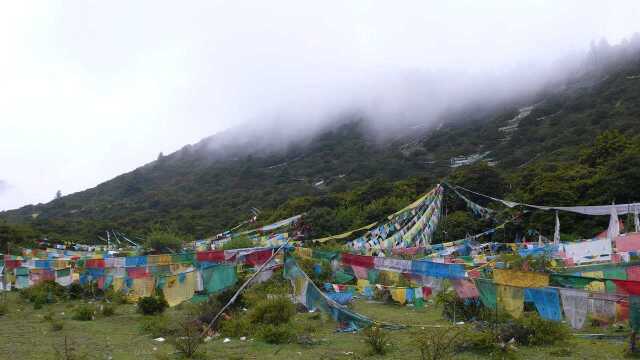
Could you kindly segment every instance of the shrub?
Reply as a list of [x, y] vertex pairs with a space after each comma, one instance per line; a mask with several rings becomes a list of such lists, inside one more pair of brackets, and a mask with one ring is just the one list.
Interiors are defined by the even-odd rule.
[[146, 245], [150, 248], [161, 251], [165, 251], [168, 249], [177, 251], [181, 250], [183, 242], [183, 236], [169, 230], [164, 230], [156, 226], [146, 237]]
[[73, 343], [66, 335], [63, 342], [60, 347], [54, 347], [54, 359], [59, 360], [84, 360], [88, 358], [86, 354], [78, 352]]
[[51, 311], [47, 312], [43, 317], [43, 320], [46, 321], [52, 321], [54, 318], [54, 313]]
[[515, 339], [512, 338], [507, 341], [502, 340], [496, 329], [486, 328], [480, 328], [475, 331], [470, 331], [463, 341], [458, 346], [458, 350], [463, 351], [470, 351], [487, 355], [492, 359], [506, 360], [517, 358], [516, 354]]
[[224, 336], [231, 337], [240, 337], [249, 335], [251, 331], [251, 325], [248, 318], [245, 316], [240, 316], [238, 313], [229, 319], [221, 322], [220, 327], [221, 332]]
[[451, 321], [467, 321], [490, 318], [491, 312], [483, 306], [479, 300], [469, 299], [460, 299], [455, 292], [447, 285], [445, 285], [442, 291], [437, 294], [435, 298], [436, 305], [442, 306], [442, 313], [443, 317]]
[[74, 308], [72, 319], [80, 321], [89, 321], [94, 320], [95, 316], [95, 309], [93, 306], [86, 304], [82, 305], [79, 305], [75, 310]]
[[96, 281], [92, 281], [83, 285], [79, 283], [72, 283], [66, 290], [66, 296], [70, 299], [92, 299], [103, 298], [105, 295], [105, 291], [99, 288]]
[[7, 314], [9, 310], [9, 306], [6, 300], [2, 299], [4, 300], [0, 300], [0, 316], [6, 315]]
[[[318, 287], [322, 287], [324, 283], [332, 281], [333, 276], [333, 272], [330, 265], [329, 261], [322, 261], [314, 259], [304, 258], [298, 258], [297, 262], [300, 267], [310, 278]], [[319, 274], [315, 270], [318, 264], [321, 270]]]
[[[210, 296], [206, 301], [196, 305], [194, 310], [194, 314], [200, 322], [206, 323], [210, 323], [216, 315], [222, 308], [223, 304], [219, 302], [216, 296]], [[213, 327], [219, 326], [220, 322], [216, 322]]]
[[50, 322], [52, 331], [59, 331], [63, 329], [64, 325], [64, 321], [60, 319], [52, 319]]
[[264, 341], [271, 344], [283, 344], [288, 343], [293, 340], [295, 335], [293, 330], [289, 324], [282, 324], [278, 325], [270, 324], [264, 324], [258, 327], [257, 333], [258, 337]]
[[388, 335], [378, 326], [374, 325], [366, 328], [363, 333], [365, 337], [365, 341], [369, 347], [371, 354], [384, 355], [387, 351], [389, 346], [388, 343]]
[[566, 325], [559, 322], [551, 321], [543, 319], [536, 313], [529, 314], [518, 321], [528, 332], [526, 342], [519, 342], [523, 344], [534, 345], [553, 345], [566, 340], [570, 337], [571, 332]]
[[109, 317], [115, 315], [115, 306], [114, 306], [110, 304], [102, 304], [101, 307], [101, 314], [105, 317]]
[[295, 305], [287, 298], [283, 296], [277, 296], [272, 298], [268, 298], [256, 304], [255, 306], [249, 314], [250, 321], [255, 324], [263, 324], [278, 325], [288, 323], [295, 314], [296, 310]]
[[114, 291], [112, 287], [105, 291], [105, 298], [115, 304], [126, 304], [128, 303], [128, 299], [127, 294], [123, 291], [122, 290]]
[[439, 360], [452, 358], [456, 350], [462, 342], [467, 333], [466, 328], [458, 327], [449, 327], [445, 328], [426, 328], [412, 334], [413, 342], [420, 351], [420, 359], [425, 360]]
[[193, 358], [197, 353], [199, 348], [203, 341], [199, 324], [199, 322], [191, 320], [181, 322], [178, 329], [178, 333], [174, 340], [174, 345], [177, 351], [187, 358]]
[[138, 300], [137, 306], [137, 310], [144, 315], [151, 315], [160, 314], [164, 312], [169, 305], [163, 297], [155, 296], [150, 296], [148, 297], [143, 297]]
[[[215, 296], [216, 301], [221, 305], [220, 308], [224, 305], [228, 303], [239, 289], [241, 285], [244, 281], [238, 281], [235, 285], [225, 289], [216, 295]], [[228, 307], [228, 310], [232, 310], [241, 308], [246, 306], [243, 295], [241, 293], [235, 300], [233, 304]]]
[[167, 317], [163, 315], [164, 316], [146, 316], [142, 318], [139, 325], [139, 329], [141, 333], [150, 335], [154, 338], [161, 337], [166, 337], [171, 336], [176, 334], [177, 329]]
[[56, 302], [66, 296], [66, 289], [54, 281], [43, 281], [33, 286], [20, 291], [22, 297], [34, 304], [34, 308], [41, 308], [43, 304], [48, 304]]
[[68, 297], [73, 300], [82, 299], [84, 295], [84, 290], [82, 286], [78, 283], [74, 282], [67, 288]]
[[253, 285], [246, 291], [242, 294], [244, 295], [237, 302], [238, 304], [241, 300], [246, 305], [252, 306], [264, 300], [267, 296], [271, 296], [271, 297], [280, 295], [284, 296], [288, 294], [290, 289], [290, 284], [289, 280], [284, 279], [281, 272], [275, 272], [269, 281]]

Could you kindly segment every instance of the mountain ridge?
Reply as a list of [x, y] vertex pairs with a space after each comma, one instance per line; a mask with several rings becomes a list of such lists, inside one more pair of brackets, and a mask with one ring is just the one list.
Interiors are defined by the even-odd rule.
[[[355, 112], [344, 114], [332, 126], [326, 125], [317, 135], [282, 144], [267, 152], [269, 145], [282, 139], [265, 133], [257, 140], [247, 137], [240, 141], [232, 134], [243, 134], [243, 128], [211, 136], [89, 189], [62, 197], [46, 204], [31, 205], [0, 213], [0, 218], [10, 223], [28, 224], [49, 237], [80, 241], [95, 238], [96, 234], [112, 228], [141, 233], [158, 224], [174, 227], [181, 232], [203, 237], [219, 232], [247, 217], [251, 206], [265, 210], [264, 222], [287, 214], [281, 208], [301, 197], [330, 198], [336, 194], [369, 186], [377, 181], [390, 185], [404, 181], [420, 183], [423, 188], [456, 171], [478, 162], [487, 162], [506, 178], [512, 173], [525, 173], [537, 163], [574, 163], [579, 161], [581, 152], [600, 134], [615, 128], [635, 143], [640, 129], [640, 79], [639, 42], [614, 51], [625, 55], [610, 58], [607, 63], [576, 75], [561, 84], [555, 83], [532, 96], [501, 104], [473, 104], [449, 113], [436, 122], [416, 122], [391, 136], [377, 137], [362, 114]], [[394, 204], [401, 207], [400, 200], [407, 197], [397, 196]]]

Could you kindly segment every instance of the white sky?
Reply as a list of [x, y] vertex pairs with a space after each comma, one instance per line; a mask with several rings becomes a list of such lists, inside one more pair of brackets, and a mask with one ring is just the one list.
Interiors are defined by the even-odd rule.
[[58, 189], [67, 194], [89, 188], [155, 159], [159, 152], [169, 153], [211, 134], [292, 104], [329, 104], [325, 98], [347, 98], [360, 81], [384, 69], [405, 69], [494, 72], [515, 66], [550, 62], [567, 53], [586, 50], [590, 41], [605, 37], [614, 44], [640, 30], [640, 2], [636, 1], [403, 1], [187, 1], [83, 1], [0, 1], [0, 210], [51, 200]]

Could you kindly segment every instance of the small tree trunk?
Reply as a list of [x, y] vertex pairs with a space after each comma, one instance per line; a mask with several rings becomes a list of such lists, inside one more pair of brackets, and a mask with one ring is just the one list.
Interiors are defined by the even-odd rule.
[[630, 345], [630, 352], [632, 353], [636, 353], [637, 351], [636, 340], [637, 340], [636, 336], [637, 334], [635, 330], [631, 332]]

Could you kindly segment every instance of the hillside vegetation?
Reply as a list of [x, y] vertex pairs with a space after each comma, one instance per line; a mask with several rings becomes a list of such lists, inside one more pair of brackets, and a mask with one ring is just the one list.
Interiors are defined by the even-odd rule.
[[[631, 43], [612, 48], [603, 45], [592, 50], [591, 62], [561, 85], [556, 84], [533, 96], [515, 103], [494, 106], [474, 114], [472, 108], [457, 113], [435, 128], [423, 127], [404, 136], [380, 141], [368, 132], [365, 119], [354, 115], [305, 143], [268, 153], [212, 155], [206, 148], [216, 137], [209, 138], [85, 191], [65, 196], [52, 202], [0, 213], [0, 245], [4, 251], [7, 242], [20, 243], [35, 233], [56, 240], [94, 242], [97, 234], [109, 229], [135, 234], [144, 234], [157, 225], [169, 227], [177, 232], [201, 238], [220, 232], [247, 218], [251, 207], [261, 208], [260, 224], [307, 211], [312, 236], [328, 235], [370, 223], [402, 207], [444, 179], [492, 195], [534, 204], [557, 205], [624, 203], [640, 200], [637, 189], [640, 182], [640, 42], [635, 37]], [[447, 200], [447, 239], [452, 240], [469, 232], [480, 231], [513, 214], [501, 213], [492, 221], [473, 219], [464, 208], [464, 204], [452, 197]], [[567, 238], [591, 236], [606, 224], [606, 219], [596, 219], [562, 214], [563, 234]], [[552, 214], [525, 214], [520, 222], [507, 228], [500, 236], [509, 238], [530, 228], [549, 233], [553, 225]], [[481, 158], [475, 164], [451, 168], [451, 158], [472, 159]], [[482, 205], [498, 207], [475, 198]]]

